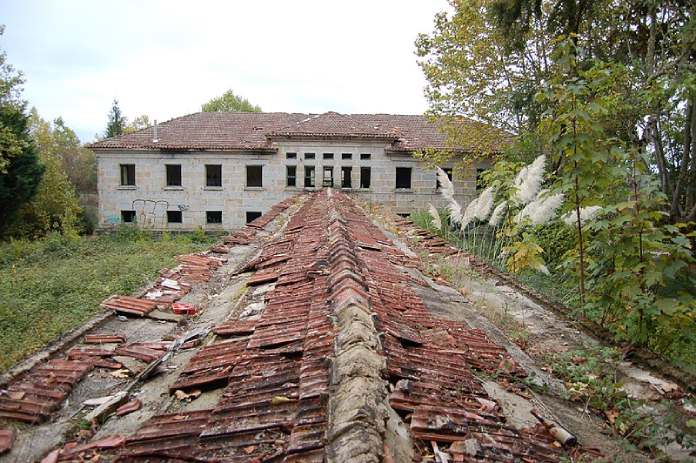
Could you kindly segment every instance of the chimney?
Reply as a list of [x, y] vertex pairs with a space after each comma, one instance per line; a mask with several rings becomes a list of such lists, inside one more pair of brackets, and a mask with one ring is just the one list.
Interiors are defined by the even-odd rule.
[[158, 127], [157, 120], [154, 120], [153, 133], [153, 138], [152, 142], [154, 143], [158, 143], [159, 139], [158, 138]]

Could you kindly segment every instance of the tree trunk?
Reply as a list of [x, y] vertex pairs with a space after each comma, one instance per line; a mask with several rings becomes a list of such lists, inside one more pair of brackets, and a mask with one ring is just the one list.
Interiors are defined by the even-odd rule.
[[672, 198], [670, 217], [672, 221], [678, 220], [684, 211], [681, 210], [681, 204], [683, 189], [688, 180], [688, 172], [690, 163], [691, 151], [693, 142], [692, 138], [696, 129], [696, 112], [694, 109], [694, 98], [690, 96], [687, 106], [686, 118], [684, 128], [683, 155], [679, 172], [677, 176]]

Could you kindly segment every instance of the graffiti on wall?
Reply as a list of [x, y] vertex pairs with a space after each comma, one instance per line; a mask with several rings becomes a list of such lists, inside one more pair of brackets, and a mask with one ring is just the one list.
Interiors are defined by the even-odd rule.
[[136, 199], [132, 203], [132, 208], [135, 212], [136, 218], [136, 222], [143, 228], [164, 228], [167, 222], [167, 211], [169, 207], [169, 202], [165, 200]]

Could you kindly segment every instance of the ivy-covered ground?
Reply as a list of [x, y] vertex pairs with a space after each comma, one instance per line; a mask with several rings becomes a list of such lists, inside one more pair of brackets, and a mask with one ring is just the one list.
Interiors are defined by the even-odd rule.
[[174, 256], [208, 248], [214, 239], [202, 233], [184, 234], [173, 237], [166, 235], [157, 238], [130, 228], [125, 228], [113, 234], [94, 237], [82, 237], [70, 239], [56, 233], [35, 241], [20, 240], [0, 244], [0, 353], [0, 371], [6, 370], [24, 357], [39, 349], [61, 334], [83, 323], [100, 311], [99, 303], [111, 294], [130, 294], [154, 278], [161, 268], [174, 265]]

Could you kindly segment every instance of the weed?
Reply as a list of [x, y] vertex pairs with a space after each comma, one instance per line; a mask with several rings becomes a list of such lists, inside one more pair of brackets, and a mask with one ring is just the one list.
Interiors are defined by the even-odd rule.
[[184, 235], [174, 240], [155, 240], [151, 235], [129, 226], [123, 226], [109, 236], [69, 238], [54, 233], [41, 240], [33, 241], [21, 240], [0, 244], [0, 353], [0, 371], [5, 370], [22, 358], [69, 330], [83, 323], [99, 311], [99, 303], [111, 294], [130, 294], [156, 276], [159, 269], [176, 264], [172, 256], [204, 249], [213, 240], [193, 242]]
[[[547, 362], [552, 368], [554, 374], [564, 380], [569, 394], [568, 399], [584, 404], [585, 409], [601, 415], [607, 420], [616, 434], [622, 437], [627, 448], [633, 450], [638, 449], [649, 452], [655, 456], [659, 454], [658, 447], [670, 443], [675, 437], [675, 430], [682, 428], [677, 422], [679, 414], [669, 412], [673, 406], [669, 401], [656, 405], [646, 401], [630, 398], [621, 388], [622, 384], [617, 375], [617, 364], [621, 358], [621, 353], [615, 348], [598, 348], [576, 350], [550, 355]], [[692, 446], [694, 436], [678, 430], [675, 438], [686, 446]]]

